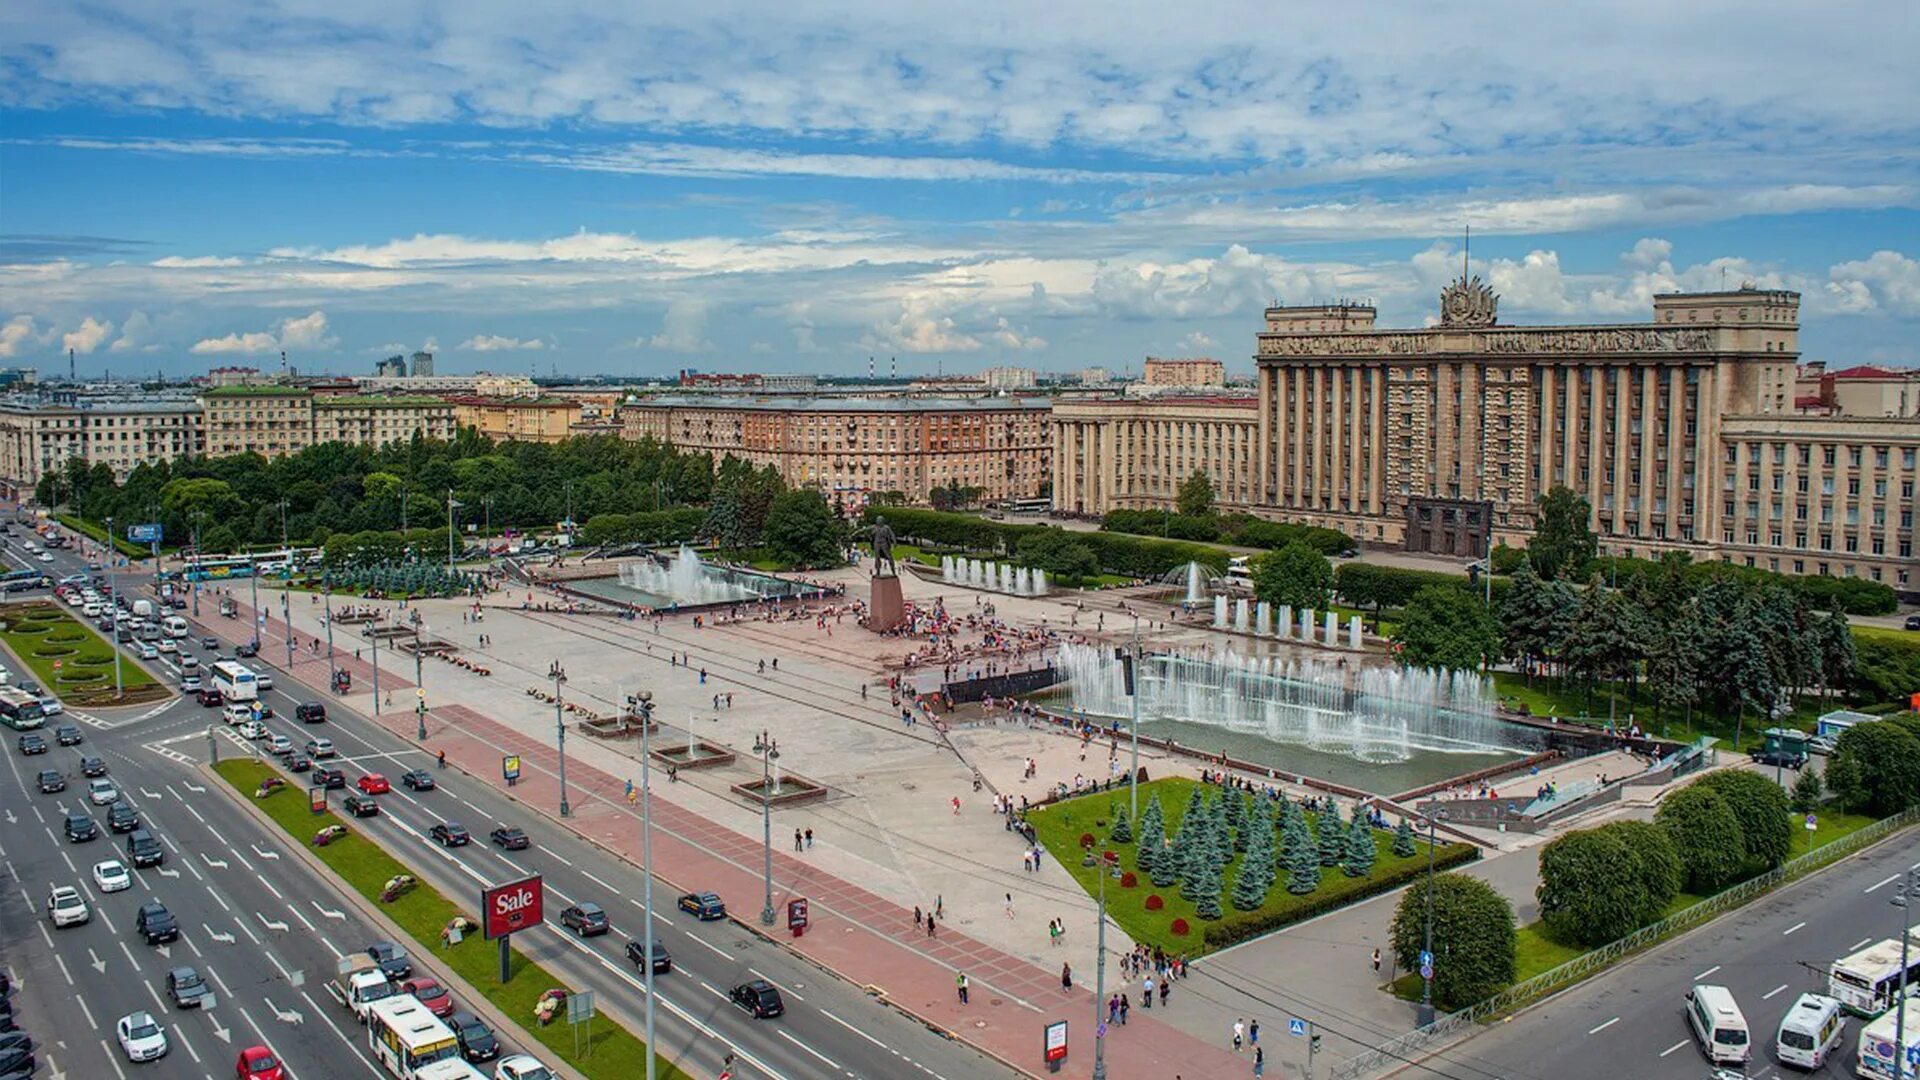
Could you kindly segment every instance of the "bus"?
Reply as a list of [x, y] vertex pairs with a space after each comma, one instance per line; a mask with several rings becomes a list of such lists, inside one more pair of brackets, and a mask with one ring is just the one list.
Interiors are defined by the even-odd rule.
[[[1874, 1016], [1889, 1008], [1897, 996], [1902, 979], [1902, 947], [1899, 941], [1890, 939], [1881, 941], [1833, 962], [1829, 972], [1829, 996], [1838, 1000], [1850, 1011], [1862, 1016]], [[1916, 928], [1909, 943], [1909, 954], [1905, 977], [1909, 985], [1920, 985], [1920, 928]]]
[[410, 994], [401, 994], [373, 1002], [368, 1008], [367, 1020], [369, 1044], [375, 1056], [391, 1075], [399, 1080], [411, 1080], [432, 1074], [422, 1072], [423, 1068], [458, 1056], [458, 1041], [453, 1031]]
[[45, 706], [39, 697], [15, 687], [0, 687], [0, 722], [17, 731], [25, 731], [44, 727], [46, 714]]
[[227, 702], [250, 702], [258, 700], [258, 680], [256, 674], [236, 661], [223, 659], [214, 662], [210, 667], [213, 686]]
[[185, 567], [183, 575], [187, 581], [229, 580], [251, 577], [254, 571], [254, 561], [245, 557], [217, 557], [194, 560]]
[[1050, 513], [1052, 507], [1051, 498], [1017, 498], [1006, 500], [1000, 504], [1001, 508], [1010, 513], [1025, 515], [1042, 515]]

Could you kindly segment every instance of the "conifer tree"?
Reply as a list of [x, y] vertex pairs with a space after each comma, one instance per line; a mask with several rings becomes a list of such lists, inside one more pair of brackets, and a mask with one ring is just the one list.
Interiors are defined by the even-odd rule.
[[1320, 861], [1323, 866], [1336, 866], [1345, 858], [1347, 846], [1347, 834], [1336, 804], [1330, 800], [1318, 818], [1318, 838]]
[[1374, 865], [1377, 853], [1372, 827], [1363, 815], [1356, 814], [1350, 828], [1346, 856], [1343, 866], [1344, 872], [1351, 877], [1364, 877], [1370, 873]]
[[1134, 838], [1126, 807], [1122, 806], [1117, 811], [1113, 825], [1109, 835], [1112, 842], [1118, 844], [1130, 843]]
[[1410, 820], [1403, 817], [1396, 831], [1394, 840], [1391, 849], [1394, 855], [1404, 858], [1410, 858], [1417, 854], [1417, 846], [1413, 829]]
[[1297, 815], [1289, 822], [1284, 838], [1284, 861], [1288, 876], [1288, 891], [1299, 896], [1315, 892], [1319, 884], [1321, 868], [1318, 848], [1306, 824], [1304, 815]]

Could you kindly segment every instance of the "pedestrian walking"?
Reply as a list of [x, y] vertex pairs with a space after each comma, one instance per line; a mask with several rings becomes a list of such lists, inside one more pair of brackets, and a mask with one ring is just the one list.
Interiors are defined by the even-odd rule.
[[1107, 1003], [1108, 1023], [1110, 1025], [1117, 1023], [1119, 1008], [1119, 996], [1117, 993], [1110, 996]]
[[952, 814], [957, 817], [960, 813], [961, 801], [957, 795], [951, 798]]
[[1121, 1026], [1127, 1025], [1127, 1020], [1130, 1009], [1129, 998], [1124, 991], [1120, 995], [1119, 1022]]
[[1061, 983], [1063, 990], [1070, 992], [1072, 988], [1072, 976], [1071, 969], [1069, 964], [1063, 963], [1061, 974]]
[[1264, 1076], [1264, 1052], [1262, 1048], [1255, 1047], [1253, 1063], [1253, 1076], [1257, 1078]]
[[1235, 1021], [1232, 1027], [1232, 1042], [1236, 1053], [1242, 1052], [1245, 1030], [1244, 1017]]
[[1374, 972], [1377, 973], [1381, 970], [1382, 958], [1381, 950], [1377, 947], [1372, 950], [1372, 967]]
[[1151, 1009], [1153, 1005], [1153, 999], [1155, 983], [1152, 975], [1147, 975], [1143, 981], [1143, 1008]]
[[1259, 1044], [1260, 1022], [1256, 1019], [1249, 1022], [1249, 1044], [1257, 1048]]
[[935, 914], [944, 921], [944, 910], [943, 895], [937, 893], [936, 900]]
[[936, 919], [930, 913], [926, 920], [926, 936], [930, 939], [936, 938]]
[[814, 840], [813, 829], [807, 828], [804, 833], [806, 850], [810, 850], [813, 846]]
[[1164, 1008], [1170, 993], [1170, 980], [1164, 976], [1159, 986], [1159, 993], [1160, 1003]]
[[959, 1004], [965, 1005], [969, 1003], [969, 980], [966, 973], [962, 972], [956, 975], [956, 985]]
[[923, 923], [923, 913], [921, 908], [917, 905], [914, 906], [914, 917], [916, 928], [920, 927]]
[[794, 851], [802, 851], [802, 831], [796, 827], [794, 834]]
[[1010, 921], [1014, 918], [1014, 910], [1013, 899], [1010, 892], [1005, 894], [1005, 914]]

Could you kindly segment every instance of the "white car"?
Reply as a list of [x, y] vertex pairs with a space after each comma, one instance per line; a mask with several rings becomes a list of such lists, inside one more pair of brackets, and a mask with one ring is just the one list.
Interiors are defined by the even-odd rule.
[[47, 902], [48, 915], [56, 928], [84, 924], [90, 920], [91, 913], [84, 899], [77, 889], [70, 886], [55, 886], [50, 891]]
[[116, 1025], [117, 1038], [130, 1063], [154, 1060], [164, 1056], [169, 1048], [165, 1031], [150, 1014], [144, 1011], [138, 1011], [121, 1018]]
[[90, 803], [97, 806], [109, 805], [117, 801], [120, 797], [116, 787], [111, 781], [105, 778], [96, 778], [89, 781], [88, 786], [88, 798]]
[[282, 757], [294, 752], [294, 744], [283, 734], [275, 733], [268, 736], [266, 750], [271, 756]]
[[182, 670], [189, 672], [197, 670], [200, 666], [200, 662], [198, 658], [191, 654], [184, 654], [180, 656], [179, 664]]
[[176, 642], [170, 638], [163, 638], [155, 644], [158, 651], [163, 654], [174, 654], [178, 652], [178, 648]]
[[237, 726], [253, 720], [253, 710], [246, 704], [235, 702], [229, 702], [223, 709], [224, 720], [231, 726]]
[[263, 671], [256, 673], [256, 689], [263, 692], [273, 690], [273, 681], [271, 675]]
[[531, 1055], [519, 1054], [501, 1060], [496, 1066], [494, 1073], [494, 1080], [555, 1080], [554, 1073]]
[[238, 725], [237, 731], [242, 737], [252, 741], [256, 741], [266, 738], [269, 733], [265, 726], [256, 721], [248, 720]]
[[50, 716], [64, 714], [64, 705], [57, 697], [50, 695], [38, 697], [44, 714]]
[[50, 563], [54, 561], [53, 557], [50, 552], [42, 551], [37, 556], [38, 561]]
[[101, 892], [110, 893], [130, 889], [132, 882], [130, 873], [125, 865], [117, 860], [107, 860], [93, 865], [92, 875], [96, 885]]
[[143, 642], [139, 645], [138, 652], [139, 658], [143, 660], [157, 660], [159, 656], [159, 650], [153, 643]]

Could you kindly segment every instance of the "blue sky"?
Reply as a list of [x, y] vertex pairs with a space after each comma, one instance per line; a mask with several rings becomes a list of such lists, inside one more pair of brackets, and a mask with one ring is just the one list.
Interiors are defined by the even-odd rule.
[[1883, 3], [1691, 3], [1368, 5], [1333, 18], [1317, 5], [902, 3], [653, 5], [342, 0], [22, 2], [0, 11], [0, 363], [59, 367], [72, 347], [83, 371], [186, 373], [233, 362], [361, 372], [383, 353], [432, 347], [443, 369], [664, 375], [679, 369], [853, 372], [897, 356], [901, 370], [1137, 368], [1144, 355], [1213, 355], [1246, 372], [1265, 303], [1372, 297], [1386, 325], [1421, 325], [1459, 263], [1463, 227], [1510, 324], [1645, 321], [1655, 292], [1753, 283], [1801, 290], [1806, 358], [1920, 364], [1920, 22]]

